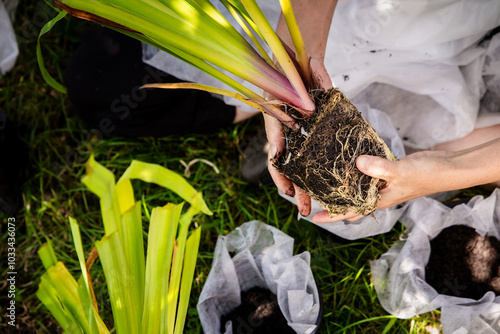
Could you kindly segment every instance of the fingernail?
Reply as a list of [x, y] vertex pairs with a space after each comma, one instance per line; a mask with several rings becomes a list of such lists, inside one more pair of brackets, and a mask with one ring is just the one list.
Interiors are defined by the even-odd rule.
[[367, 156], [359, 156], [357, 160], [357, 165], [358, 169], [363, 170], [368, 170], [371, 162], [371, 158]]

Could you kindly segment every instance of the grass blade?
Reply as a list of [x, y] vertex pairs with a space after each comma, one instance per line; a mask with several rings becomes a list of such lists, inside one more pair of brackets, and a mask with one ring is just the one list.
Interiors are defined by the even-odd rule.
[[41, 50], [40, 40], [43, 35], [50, 31], [55, 24], [65, 17], [67, 13], [62, 11], [51, 20], [44, 25], [41, 30], [38, 37], [37, 42], [36, 50], [37, 60], [40, 70], [45, 81], [52, 87], [56, 90], [66, 95], [66, 88], [61, 84], [54, 79], [48, 72], [45, 66]]

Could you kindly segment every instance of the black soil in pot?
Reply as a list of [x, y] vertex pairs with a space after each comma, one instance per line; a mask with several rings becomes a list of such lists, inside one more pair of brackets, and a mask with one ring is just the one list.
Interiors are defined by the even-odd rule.
[[479, 235], [473, 228], [462, 225], [455, 225], [445, 229], [431, 241], [431, 252], [425, 273], [426, 282], [432, 286], [438, 293], [465, 298], [480, 299], [487, 291], [493, 291], [496, 295], [500, 295], [500, 241], [493, 237]]
[[225, 333], [225, 326], [228, 321], [232, 321], [233, 333], [278, 334], [295, 334], [295, 332], [288, 324], [279, 307], [276, 296], [270, 291], [266, 289], [255, 287], [241, 293], [242, 304], [226, 315], [221, 316], [221, 333]]

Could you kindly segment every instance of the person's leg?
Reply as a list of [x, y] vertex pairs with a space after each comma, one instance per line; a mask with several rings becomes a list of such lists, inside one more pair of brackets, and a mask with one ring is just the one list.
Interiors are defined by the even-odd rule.
[[28, 162], [28, 155], [27, 150], [22, 143], [12, 123], [8, 120], [7, 116], [4, 112], [0, 111], [0, 199], [0, 211], [10, 215], [14, 215], [23, 207], [22, 190], [22, 185], [26, 176], [26, 170]]
[[239, 122], [241, 122], [250, 118], [258, 114], [260, 114], [260, 111], [251, 112], [247, 112], [240, 110], [241, 109], [237, 107], [235, 111], [235, 116], [233, 122], [233, 124], [235, 124]]
[[77, 114], [90, 126], [107, 134], [127, 136], [150, 136], [159, 137], [172, 134], [209, 133], [230, 125], [237, 119], [242, 119], [248, 115], [236, 112], [235, 107], [226, 105], [223, 101], [203, 91], [189, 90], [139, 89], [143, 84], [161, 82], [180, 82], [177, 78], [142, 63], [142, 48], [140, 42], [114, 31], [104, 28], [99, 28], [87, 33], [84, 37], [81, 45], [71, 58], [66, 73], [66, 83], [70, 100]]

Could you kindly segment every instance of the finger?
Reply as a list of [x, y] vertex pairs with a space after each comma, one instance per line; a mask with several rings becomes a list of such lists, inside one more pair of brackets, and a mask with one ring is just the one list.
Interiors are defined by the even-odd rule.
[[356, 215], [350, 218], [345, 219], [349, 221], [349, 222], [353, 222], [357, 221], [362, 218], [366, 217], [365, 215], [357, 214]]
[[281, 154], [284, 148], [285, 142], [282, 130], [282, 126], [280, 122], [273, 117], [268, 115], [264, 115], [266, 133], [270, 146], [268, 153], [268, 169], [273, 180], [277, 188], [288, 196], [293, 197], [295, 196], [295, 189], [291, 181], [279, 173], [273, 165], [272, 161]]
[[293, 185], [295, 190], [295, 197], [297, 205], [299, 211], [302, 216], [308, 216], [311, 212], [311, 199], [307, 193], [295, 185]]
[[344, 220], [355, 221], [365, 216], [350, 211], [343, 214], [337, 214], [333, 216], [329, 215], [328, 211], [324, 210], [317, 213], [312, 217], [312, 221], [316, 223], [327, 223], [336, 222]]
[[265, 127], [267, 138], [270, 144], [270, 148], [269, 152], [271, 152], [277, 156], [279, 156], [284, 149], [285, 141], [282, 128], [282, 123], [270, 115], [264, 114]]
[[356, 161], [356, 165], [359, 170], [365, 174], [373, 177], [382, 179], [388, 181], [392, 180], [392, 176], [395, 174], [394, 171], [396, 167], [396, 162], [394, 162], [378, 157], [366, 155], [360, 155]]
[[291, 181], [287, 179], [287, 178], [280, 174], [272, 164], [271, 158], [269, 158], [268, 165], [268, 169], [273, 180], [277, 188], [288, 196], [293, 197], [295, 196], [295, 189]]

